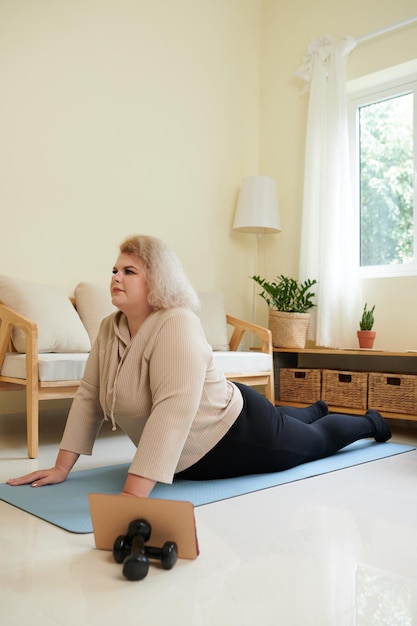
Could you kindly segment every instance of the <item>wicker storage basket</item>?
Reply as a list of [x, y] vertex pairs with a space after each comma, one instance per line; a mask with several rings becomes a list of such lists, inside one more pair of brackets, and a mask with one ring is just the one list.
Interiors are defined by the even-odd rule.
[[310, 313], [293, 313], [269, 310], [269, 328], [272, 334], [272, 342], [274, 347], [289, 348], [304, 348], [306, 343], [307, 335], [310, 319]]
[[363, 409], [367, 408], [368, 372], [360, 372], [333, 370], [322, 370], [322, 399], [330, 405], [341, 407]]
[[396, 374], [388, 373], [369, 373], [368, 407], [382, 411], [387, 411], [404, 414], [417, 415], [417, 375]]
[[321, 395], [321, 369], [281, 368], [279, 375], [279, 400], [282, 402], [297, 402], [310, 404], [320, 399]]

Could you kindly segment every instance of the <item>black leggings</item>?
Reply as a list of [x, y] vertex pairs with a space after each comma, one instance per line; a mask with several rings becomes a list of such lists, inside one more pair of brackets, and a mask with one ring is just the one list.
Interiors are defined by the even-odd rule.
[[242, 411], [236, 421], [220, 442], [200, 460], [189, 468], [177, 474], [176, 477], [192, 480], [206, 480], [280, 471], [314, 460], [329, 456], [356, 440], [373, 436], [375, 430], [369, 418], [342, 414], [331, 414], [323, 416], [315, 404], [307, 408], [284, 407], [275, 407], [266, 398], [250, 387], [235, 383], [241, 391], [244, 403]]

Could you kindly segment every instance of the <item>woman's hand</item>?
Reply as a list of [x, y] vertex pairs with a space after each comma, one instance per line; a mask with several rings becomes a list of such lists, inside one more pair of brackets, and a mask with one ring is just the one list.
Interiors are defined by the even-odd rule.
[[31, 484], [32, 487], [40, 487], [45, 485], [61, 483], [65, 481], [69, 473], [62, 468], [54, 467], [53, 468], [42, 470], [38, 470], [20, 477], [9, 479], [6, 483], [12, 486], [18, 486], [26, 484]]
[[54, 467], [49, 469], [39, 470], [30, 473], [26, 475], [8, 480], [7, 483], [12, 486], [18, 486], [27, 484], [31, 484], [32, 487], [41, 487], [47, 485], [60, 483], [65, 481], [72, 468], [78, 459], [80, 454], [64, 450], [60, 450]]
[[128, 475], [121, 495], [133, 496], [138, 497], [146, 497], [149, 495], [156, 483], [156, 481], [143, 477], [135, 475], [128, 473]]

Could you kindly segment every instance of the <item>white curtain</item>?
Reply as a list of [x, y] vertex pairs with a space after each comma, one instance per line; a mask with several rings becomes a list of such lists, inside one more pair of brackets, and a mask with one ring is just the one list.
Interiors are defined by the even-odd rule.
[[306, 143], [300, 265], [300, 279], [317, 278], [317, 306], [312, 317], [310, 338], [314, 339], [317, 345], [333, 348], [351, 348], [357, 346], [356, 332], [361, 312], [358, 271], [358, 232], [352, 201], [348, 132], [345, 66], [349, 52], [355, 47], [355, 41], [350, 37], [336, 43], [328, 35], [311, 43], [303, 66], [297, 71], [297, 75], [308, 82], [310, 91]]

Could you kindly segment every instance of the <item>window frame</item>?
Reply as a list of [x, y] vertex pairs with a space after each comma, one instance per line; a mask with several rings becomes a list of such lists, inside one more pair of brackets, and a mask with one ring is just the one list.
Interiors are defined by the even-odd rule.
[[417, 135], [417, 59], [413, 61], [350, 81], [347, 83], [348, 126], [351, 162], [352, 190], [352, 199], [356, 215], [358, 239], [358, 250], [360, 250], [360, 179], [359, 138], [359, 107], [397, 96], [413, 93], [413, 151], [414, 169], [413, 182], [414, 186], [413, 193], [414, 200], [413, 233], [414, 260], [410, 263], [368, 266], [361, 266], [359, 254], [357, 261], [360, 278], [387, 277], [395, 277], [417, 275]]

